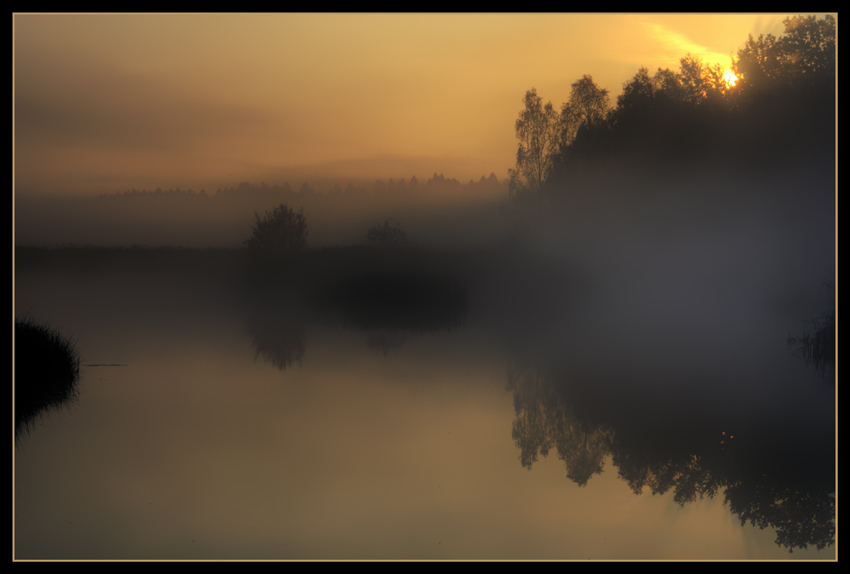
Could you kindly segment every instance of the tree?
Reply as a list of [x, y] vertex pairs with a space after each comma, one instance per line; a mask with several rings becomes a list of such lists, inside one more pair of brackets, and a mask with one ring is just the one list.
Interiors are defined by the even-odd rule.
[[700, 104], [708, 95], [713, 86], [711, 85], [709, 73], [710, 68], [705, 66], [700, 58], [694, 58], [689, 52], [686, 56], [680, 59], [680, 80], [685, 92], [685, 100], [692, 104]]
[[646, 67], [641, 67], [636, 75], [628, 82], [623, 84], [623, 90], [621, 95], [617, 99], [619, 110], [644, 109], [651, 105], [654, 97], [655, 88], [652, 80]]
[[684, 100], [684, 88], [681, 83], [681, 76], [668, 68], [662, 69], [658, 68], [653, 78], [653, 82], [656, 92], [656, 96], [666, 101], [663, 103], [680, 102]]
[[784, 20], [785, 32], [780, 41], [783, 62], [788, 69], [789, 76], [798, 81], [812, 78], [816, 76], [834, 77], [836, 52], [836, 25], [834, 16], [826, 15], [823, 20], [818, 20], [816, 16], [795, 16]]
[[784, 19], [785, 31], [779, 39], [770, 34], [766, 36], [762, 35], [756, 40], [750, 35], [745, 46], [738, 51], [738, 57], [734, 67], [742, 85], [750, 89], [769, 89], [781, 84], [794, 86], [817, 83], [821, 79], [834, 82], [836, 55], [836, 32], [834, 16], [828, 15], [819, 21], [816, 16], [796, 16]]
[[771, 88], [772, 84], [780, 79], [781, 69], [779, 58], [779, 48], [776, 44], [776, 39], [772, 34], [760, 35], [756, 41], [750, 34], [744, 47], [738, 51], [738, 57], [735, 63], [735, 72], [739, 79], [738, 85], [742, 88]]
[[565, 152], [567, 147], [571, 145], [581, 130], [586, 132], [588, 140], [587, 146], [590, 155], [592, 151], [592, 135], [595, 130], [605, 124], [610, 106], [609, 101], [608, 90], [600, 88], [594, 83], [591, 75], [586, 75], [572, 84], [570, 100], [562, 106], [559, 122], [559, 137], [558, 141], [561, 154]]
[[680, 71], [679, 75], [682, 101], [690, 107], [701, 106], [707, 103], [711, 106], [717, 106], [723, 101], [723, 97], [730, 87], [725, 77], [725, 71], [722, 65], [718, 63], [712, 64], [705, 64], [700, 58], [694, 57], [689, 53], [684, 57], [680, 59]]
[[614, 115], [615, 119], [613, 127], [615, 138], [620, 146], [630, 150], [646, 141], [648, 134], [653, 133], [656, 127], [653, 123], [657, 112], [655, 83], [646, 67], [641, 67], [631, 80], [623, 84], [622, 94], [617, 97], [617, 104]]
[[550, 171], [557, 148], [557, 115], [550, 101], [544, 106], [541, 99], [537, 94], [536, 89], [532, 88], [526, 94], [523, 101], [525, 108], [519, 115], [515, 125], [518, 143], [516, 169], [510, 169], [508, 173], [510, 178], [509, 191], [511, 195], [529, 191], [539, 191]]
[[261, 253], [288, 253], [297, 251], [305, 248], [308, 233], [306, 219], [302, 209], [297, 213], [283, 203], [271, 211], [267, 212], [262, 220], [255, 211], [256, 224], [253, 228], [253, 234], [245, 243], [250, 251]]

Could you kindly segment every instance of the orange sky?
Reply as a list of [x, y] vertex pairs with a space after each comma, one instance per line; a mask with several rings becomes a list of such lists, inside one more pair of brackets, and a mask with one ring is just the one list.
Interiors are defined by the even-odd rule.
[[586, 73], [615, 97], [640, 66], [675, 68], [686, 53], [725, 65], [750, 34], [782, 33], [785, 14], [728, 15], [616, 14], [309, 14], [14, 15], [15, 179], [17, 193], [102, 193], [155, 187], [210, 188], [242, 182], [298, 183], [293, 174], [375, 178], [428, 177], [436, 171], [464, 182], [494, 172], [501, 180], [515, 161], [514, 125], [525, 91], [532, 87], [558, 107], [569, 97], [570, 84]]

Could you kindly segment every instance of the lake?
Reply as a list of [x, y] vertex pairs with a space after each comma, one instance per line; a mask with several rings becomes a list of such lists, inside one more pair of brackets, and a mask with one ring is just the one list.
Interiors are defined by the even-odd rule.
[[[246, 272], [240, 251], [124, 250], [17, 251], [15, 311], [71, 334], [82, 357], [79, 401], [43, 417], [20, 442], [15, 458], [15, 557], [21, 559], [834, 559], [835, 389], [789, 350], [786, 339], [820, 308], [816, 297], [748, 307], [720, 281], [711, 284], [712, 299], [685, 275], [677, 281], [636, 280], [622, 292], [605, 272], [590, 280], [581, 267], [550, 256], [459, 256], [443, 265], [426, 256], [423, 274], [382, 274], [375, 269], [400, 265], [394, 258], [362, 274], [341, 272], [320, 295], [298, 299], [272, 281]], [[305, 268], [316, 275], [362, 255], [326, 250]]]

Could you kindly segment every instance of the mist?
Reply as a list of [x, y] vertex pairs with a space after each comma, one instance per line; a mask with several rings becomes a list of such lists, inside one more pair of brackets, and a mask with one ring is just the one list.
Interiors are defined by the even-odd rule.
[[423, 245], [446, 247], [493, 244], [499, 233], [500, 206], [504, 204], [508, 186], [494, 175], [464, 184], [436, 173], [420, 183], [413, 175], [409, 183], [403, 179], [373, 180], [367, 183], [362, 180], [320, 180], [315, 186], [305, 179], [296, 190], [287, 183], [280, 185], [242, 183], [238, 185], [218, 187], [215, 191], [186, 189], [129, 190], [114, 195], [88, 196], [23, 196], [16, 204], [16, 244], [55, 247], [65, 244], [108, 246], [135, 245], [204, 248], [239, 248], [249, 238], [256, 214], [262, 216], [280, 203], [305, 212], [310, 226], [308, 246], [315, 247], [362, 245], [369, 226], [382, 223], [389, 218], [399, 221]]
[[[33, 381], [25, 427], [16, 432], [23, 488], [16, 497], [16, 550], [28, 558], [108, 557], [195, 558], [517, 558], [646, 558], [834, 556], [836, 444], [837, 117], [834, 17], [788, 17], [781, 38], [749, 37], [726, 70], [708, 33], [692, 20], [676, 28], [677, 17], [610, 20], [609, 25], [662, 62], [652, 71], [614, 41], [602, 46], [589, 29], [579, 34], [605, 64], [598, 73], [538, 82], [530, 76], [541, 67], [512, 53], [502, 28], [476, 28], [470, 39], [430, 18], [407, 30], [377, 16], [355, 39], [344, 15], [328, 19], [322, 58], [282, 58], [279, 76], [247, 56], [283, 46], [294, 53], [312, 46], [294, 22], [322, 22], [306, 16], [263, 21], [251, 51], [226, 50], [233, 38], [203, 31], [226, 69], [196, 49], [198, 85], [186, 90], [187, 63], [142, 56], [128, 69], [107, 55], [72, 67], [65, 52], [38, 48], [75, 42], [46, 34], [69, 20], [26, 21], [16, 113], [13, 255], [16, 325], [54, 334], [79, 371], [61, 400]], [[425, 86], [413, 81], [411, 62], [432, 62], [453, 54], [490, 72], [462, 83], [463, 64], [432, 68]], [[39, 350], [16, 353], [16, 383], [39, 360]], [[74, 477], [74, 491], [46, 488], [55, 467]], [[692, 519], [699, 543], [668, 542]], [[501, 84], [510, 63], [530, 77], [513, 75], [510, 98]], [[449, 35], [427, 52], [422, 30]], [[486, 118], [506, 100], [510, 111], [497, 121]], [[88, 19], [68, 37], [78, 39], [98, 21]], [[611, 76], [627, 68], [619, 88], [606, 88]], [[287, 25], [284, 40], [272, 34], [271, 23]], [[760, 18], [758, 30], [775, 30], [775, 19]], [[487, 532], [487, 547], [463, 532]], [[668, 68], [668, 51], [688, 49]], [[480, 45], [501, 55], [493, 62]]]

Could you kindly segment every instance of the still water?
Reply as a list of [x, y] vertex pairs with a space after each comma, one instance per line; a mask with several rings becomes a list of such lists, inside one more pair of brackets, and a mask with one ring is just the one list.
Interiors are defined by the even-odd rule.
[[[54, 259], [16, 270], [16, 310], [72, 335], [82, 356], [80, 400], [65, 410], [43, 417], [20, 444], [15, 457], [15, 558], [31, 559], [834, 559], [834, 392], [786, 348], [785, 337], [797, 324], [780, 313], [770, 322], [736, 313], [738, 322], [727, 331], [689, 328], [654, 323], [627, 298], [576, 292], [582, 305], [506, 307], [514, 292], [506, 272], [478, 273], [455, 317], [408, 325], [300, 315], [291, 306], [273, 307], [274, 296], [246, 294], [227, 273], [170, 275], [158, 268], [68, 264]], [[540, 296], [561, 289], [559, 276], [537, 281]], [[480, 288], [491, 280], [504, 286], [501, 291]], [[793, 554], [777, 540], [791, 541]], [[600, 326], [601, 299], [607, 312]]]

